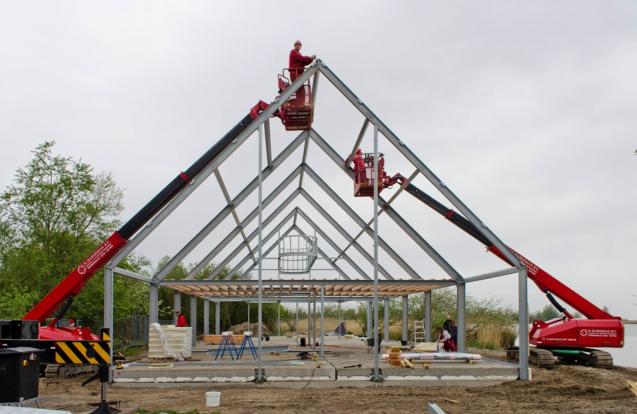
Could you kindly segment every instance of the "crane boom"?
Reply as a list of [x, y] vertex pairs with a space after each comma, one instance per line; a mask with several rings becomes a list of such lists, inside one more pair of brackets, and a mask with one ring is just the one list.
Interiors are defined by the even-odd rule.
[[[590, 319], [622, 319], [609, 314], [586, 299], [513, 249], [508, 247], [512, 254], [514, 254], [527, 269], [529, 278], [545, 293], [554, 295], [561, 299], [583, 315]], [[468, 220], [457, 212], [445, 206], [412, 184], [408, 184], [405, 188], [406, 191], [442, 215], [447, 219], [485, 245], [489, 251], [508, 263], [511, 264], [501, 252]], [[569, 319], [573, 318], [563, 307], [562, 310]], [[555, 300], [551, 301], [555, 304]]]
[[78, 266], [74, 269], [21, 319], [26, 320], [37, 320], [44, 324], [46, 319], [54, 315], [56, 319], [60, 318], [70, 306], [75, 295], [79, 294], [89, 279], [122, 249], [129, 239], [151, 219], [212, 161], [244, 130], [257, 118], [258, 114], [270, 105], [260, 100], [244, 118], [240, 121], [224, 136], [189, 167], [186, 171], [179, 174], [137, 213], [119, 229], [115, 232]]

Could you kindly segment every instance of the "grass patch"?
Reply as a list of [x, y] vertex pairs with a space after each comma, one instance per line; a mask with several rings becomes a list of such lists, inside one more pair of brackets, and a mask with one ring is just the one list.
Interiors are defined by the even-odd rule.
[[488, 325], [482, 325], [476, 328], [475, 336], [469, 339], [469, 345], [477, 348], [497, 350], [507, 348], [513, 346], [517, 337], [517, 332], [512, 327], [508, 326], [496, 325], [490, 324]]

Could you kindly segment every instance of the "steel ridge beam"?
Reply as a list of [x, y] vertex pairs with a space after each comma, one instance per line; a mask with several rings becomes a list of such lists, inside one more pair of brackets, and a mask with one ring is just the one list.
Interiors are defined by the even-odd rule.
[[151, 277], [146, 275], [145, 275], [132, 271], [118, 267], [116, 267], [113, 269], [113, 273], [128, 277], [137, 280], [142, 281], [147, 283], [151, 283], [152, 281]]
[[[161, 281], [196, 247], [231, 213], [231, 206], [226, 206], [212, 219], [174, 256], [168, 261], [164, 267], [153, 277]], [[271, 166], [267, 167], [263, 172], [264, 180], [272, 174], [300, 145], [306, 139], [306, 131], [303, 131], [285, 148], [281, 152], [274, 160]], [[232, 201], [232, 206], [237, 207], [258, 187], [258, 176], [243, 188], [240, 192]]]
[[114, 268], [129, 254], [164, 220], [204, 181], [208, 178], [211, 173], [217, 168], [263, 124], [267, 120], [313, 75], [318, 71], [318, 65], [312, 65], [302, 74], [285, 90], [264, 110], [258, 115], [256, 119], [243, 130], [230, 145], [223, 149], [219, 155], [214, 159], [196, 176], [191, 179], [190, 184], [186, 186], [181, 190], [131, 239], [124, 246], [108, 263], [109, 267]]
[[[382, 207], [397, 225], [424, 251], [452, 278], [457, 281], [463, 281], [462, 276], [438, 252], [403, 219], [401, 215], [396, 212], [382, 197], [378, 197]], [[333, 161], [345, 173], [353, 180], [353, 170], [349, 167], [345, 165], [344, 161], [332, 147], [315, 131], [311, 129], [310, 136], [313, 140]], [[399, 257], [400, 260], [404, 262], [403, 258]], [[318, 179], [320, 178], [315, 174]]]
[[516, 268], [521, 269], [524, 267], [503, 242], [480, 220], [448, 186], [427, 167], [427, 165], [422, 161], [383, 123], [381, 119], [374, 114], [349, 88], [346, 84], [342, 82], [334, 72], [330, 69], [319, 59], [316, 64], [319, 70], [336, 88], [347, 99], [359, 110], [364, 117], [377, 126], [382, 135], [433, 184], [444, 197], [448, 200], [494, 245], [500, 250], [510, 263], [513, 263]]

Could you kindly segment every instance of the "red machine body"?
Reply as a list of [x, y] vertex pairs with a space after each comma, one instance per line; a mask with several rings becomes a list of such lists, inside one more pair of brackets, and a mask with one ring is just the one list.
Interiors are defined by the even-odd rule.
[[[355, 152], [354, 156], [352, 160], [354, 167], [354, 197], [372, 197], [374, 193], [374, 153], [363, 153], [359, 147]], [[380, 152], [378, 162], [378, 191], [379, 195], [383, 189], [388, 188], [400, 181], [404, 180], [403, 176], [399, 174], [389, 177], [384, 170], [384, 163], [385, 165], [384, 155]]]
[[106, 240], [86, 259], [63, 279], [38, 303], [21, 319], [26, 320], [37, 320], [43, 325], [51, 318], [48, 326], [41, 326], [39, 330], [39, 338], [45, 340], [100, 340], [99, 336], [92, 333], [88, 327], [58, 327], [57, 323], [71, 305], [74, 297], [81, 292], [87, 281], [122, 249], [130, 238], [142, 227], [176, 195], [226, 147], [270, 105], [260, 100], [242, 120], [185, 171], [181, 172], [132, 218]]
[[[308, 79], [291, 97], [287, 99], [279, 109], [278, 114], [287, 131], [296, 130], [305, 130], [309, 129], [313, 121], [313, 107], [312, 88]], [[278, 76], [277, 84], [280, 94], [291, 85], [297, 78], [299, 69], [291, 69], [285, 68]]]
[[[538, 347], [550, 349], [564, 348], [581, 349], [596, 347], [613, 347], [620, 348], [624, 346], [624, 327], [621, 317], [611, 315], [589, 301], [513, 249], [509, 248], [512, 254], [527, 268], [528, 276], [539, 288], [559, 311], [563, 313], [565, 317], [546, 321], [534, 321], [529, 334], [530, 343]], [[384, 171], [384, 161], [381, 153], [379, 161], [379, 192], [397, 182], [405, 185], [405, 190], [485, 245], [489, 251], [511, 265], [507, 258], [469, 221], [459, 213], [445, 206], [410, 183], [399, 173], [390, 178]], [[364, 154], [358, 148], [353, 159], [354, 165], [355, 196], [373, 196], [373, 154]], [[554, 299], [554, 295], [582, 314], [588, 319], [576, 319]], [[368, 170], [372, 165], [371, 176]]]

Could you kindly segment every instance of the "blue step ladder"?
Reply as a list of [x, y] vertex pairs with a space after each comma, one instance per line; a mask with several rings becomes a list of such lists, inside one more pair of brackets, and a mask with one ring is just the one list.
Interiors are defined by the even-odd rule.
[[250, 331], [246, 331], [245, 333], [244, 331], [244, 336], [240, 349], [239, 348], [237, 359], [241, 359], [244, 352], [246, 348], [246, 346], [249, 348], [254, 360], [258, 359], [257, 354], [252, 337], [252, 332]]
[[232, 360], [234, 360], [236, 355], [238, 360], [240, 357], [233, 340], [232, 332], [231, 331], [227, 332], [222, 332], [222, 338], [221, 342], [217, 350], [215, 356], [216, 361], [219, 357], [223, 358], [227, 350], [230, 355]]

